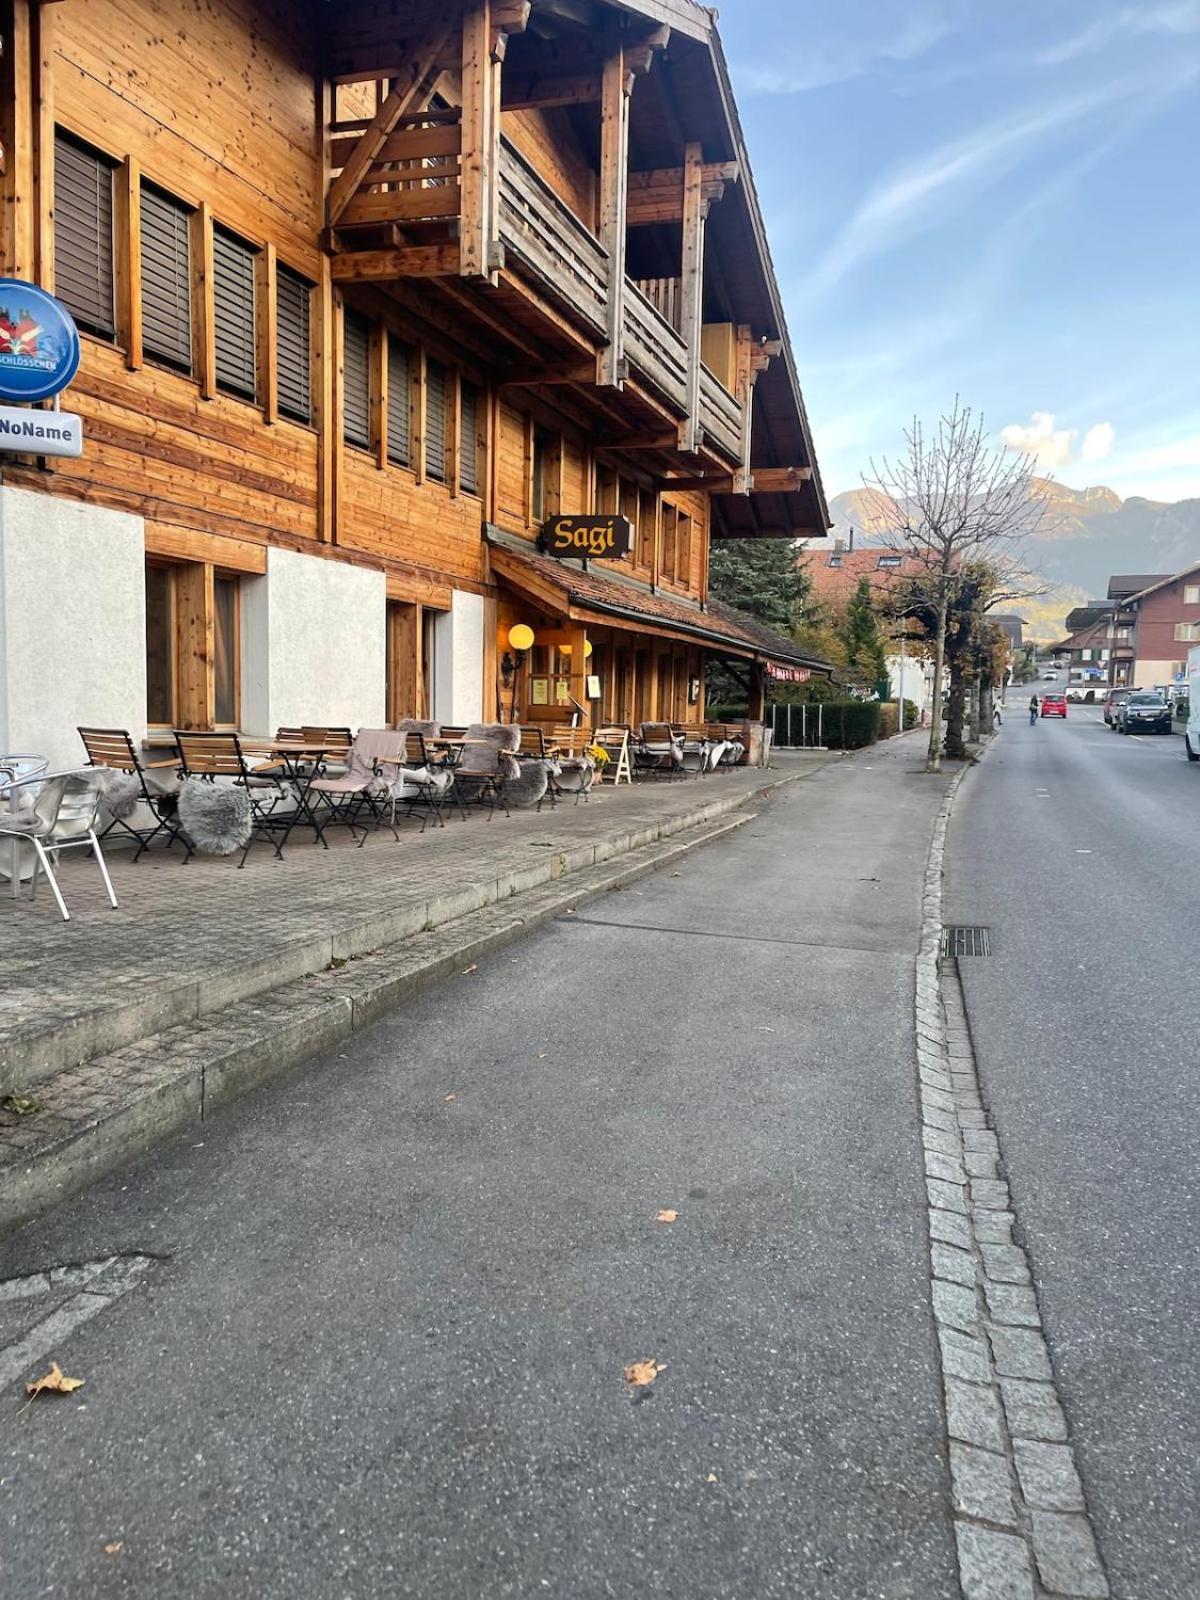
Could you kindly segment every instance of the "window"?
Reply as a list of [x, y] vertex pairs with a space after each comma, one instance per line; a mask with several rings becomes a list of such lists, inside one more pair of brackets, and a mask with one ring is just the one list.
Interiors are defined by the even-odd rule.
[[429, 357], [426, 362], [425, 411], [425, 470], [428, 478], [445, 483], [446, 473], [447, 373], [444, 365]]
[[612, 469], [598, 466], [596, 474], [596, 510], [603, 513], [617, 513], [619, 508], [619, 496], [617, 475]]
[[387, 340], [387, 459], [394, 464], [406, 467], [411, 466], [411, 399], [410, 388], [411, 376], [410, 353], [407, 347], [392, 335]]
[[830, 555], [828, 562], [828, 568], [841, 568], [843, 564], [843, 559], [840, 554]]
[[693, 528], [693, 518], [689, 515], [680, 511], [678, 521], [677, 550], [677, 579], [685, 587], [691, 587], [691, 571]]
[[679, 513], [674, 505], [664, 504], [662, 511], [662, 543], [661, 576], [668, 581], [674, 581], [676, 576], [677, 540]]
[[295, 420], [307, 423], [311, 420], [310, 285], [288, 268], [280, 265], [277, 270], [276, 289], [277, 318], [276, 343], [278, 402], [281, 413]]
[[1183, 592], [1183, 603], [1186, 605], [1196, 605], [1200, 604], [1200, 585], [1185, 585]]
[[899, 568], [902, 564], [902, 556], [893, 554], [879, 556], [877, 564], [878, 569]]
[[474, 495], [479, 492], [479, 392], [476, 386], [464, 380], [460, 384], [460, 442], [459, 485], [463, 492]]
[[1200, 623], [1185, 623], [1175, 624], [1174, 635], [1175, 641], [1188, 643], [1200, 642]]
[[535, 428], [533, 437], [532, 456], [532, 496], [531, 517], [534, 522], [540, 522], [546, 517], [546, 488], [547, 466], [552, 446], [551, 436], [545, 429]]
[[190, 214], [186, 206], [145, 182], [141, 194], [141, 266], [143, 309], [143, 345], [146, 353], [181, 371], [190, 374], [193, 367], [190, 274]]
[[54, 205], [55, 292], [83, 328], [110, 340], [115, 333], [113, 245], [113, 165], [104, 157], [58, 131], [55, 136]]
[[[207, 564], [194, 562], [168, 563], [146, 562], [146, 629], [147, 723], [154, 727], [237, 728], [240, 718], [240, 580], [236, 575], [213, 571]], [[198, 650], [212, 623], [212, 676], [195, 672]]]
[[346, 309], [343, 321], [343, 435], [346, 442], [365, 449], [370, 448], [370, 377], [369, 373], [370, 325], [359, 313]]
[[256, 251], [222, 228], [213, 227], [215, 346], [217, 385], [223, 390], [253, 401], [257, 393], [256, 305], [255, 289]]

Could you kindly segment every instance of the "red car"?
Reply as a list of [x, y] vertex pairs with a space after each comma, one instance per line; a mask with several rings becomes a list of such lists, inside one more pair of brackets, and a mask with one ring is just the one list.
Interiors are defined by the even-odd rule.
[[1053, 693], [1055, 694], [1044, 694], [1041, 699], [1040, 713], [1043, 718], [1051, 716], [1059, 716], [1066, 720], [1067, 714], [1067, 702], [1065, 694]]

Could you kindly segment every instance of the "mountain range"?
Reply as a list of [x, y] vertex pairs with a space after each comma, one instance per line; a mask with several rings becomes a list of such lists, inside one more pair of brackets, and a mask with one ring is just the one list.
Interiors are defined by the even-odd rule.
[[[1112, 489], [1101, 486], [1075, 490], [1048, 479], [1033, 480], [1048, 507], [1039, 530], [1030, 542], [1027, 557], [1030, 569], [1047, 591], [1019, 607], [1035, 637], [1049, 638], [1062, 632], [1062, 620], [1068, 610], [1085, 600], [1106, 595], [1110, 576], [1119, 573], [1175, 573], [1200, 560], [1200, 498], [1168, 503], [1133, 497], [1123, 500]], [[852, 529], [856, 543], [875, 543], [886, 526], [886, 503], [869, 490], [859, 489], [836, 495], [829, 505], [835, 524], [831, 536], [849, 541]]]

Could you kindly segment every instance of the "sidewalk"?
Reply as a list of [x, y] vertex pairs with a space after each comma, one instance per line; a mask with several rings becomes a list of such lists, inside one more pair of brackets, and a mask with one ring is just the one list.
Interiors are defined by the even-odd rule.
[[359, 850], [345, 830], [332, 830], [328, 852], [299, 834], [280, 863], [267, 846], [256, 846], [240, 872], [233, 861], [154, 850], [135, 865], [122, 850], [108, 855], [121, 910], [108, 908], [94, 863], [78, 858], [64, 860], [62, 882], [73, 920], [63, 924], [44, 885], [36, 902], [0, 900], [0, 1093], [30, 1097], [38, 1109], [24, 1115], [0, 1109], [0, 1228], [23, 1218], [235, 1094], [370, 1020], [476, 947], [493, 947], [560, 909], [560, 902], [597, 893], [719, 834], [759, 795], [818, 771], [836, 754], [786, 751], [773, 767], [594, 791], [589, 802], [448, 823], [444, 830], [401, 822], [399, 844], [383, 829]]
[[[933, 1313], [914, 1014], [915, 965], [932, 820], [951, 778], [922, 775], [919, 743], [897, 741], [834, 763], [775, 797], [715, 848], [577, 907], [502, 951], [466, 960], [389, 1015], [6, 1239], [9, 1272], [30, 1274], [137, 1253], [137, 1285], [39, 1352], [86, 1381], [86, 1407], [36, 1405], [0, 1450], [0, 1476], [8, 1476], [16, 1590], [321, 1600], [382, 1594], [460, 1600], [464, 1594], [660, 1600], [952, 1600], [960, 1594]], [[662, 1375], [635, 1390], [625, 1364], [654, 1359]], [[379, 959], [370, 957], [310, 981], [318, 991]]]

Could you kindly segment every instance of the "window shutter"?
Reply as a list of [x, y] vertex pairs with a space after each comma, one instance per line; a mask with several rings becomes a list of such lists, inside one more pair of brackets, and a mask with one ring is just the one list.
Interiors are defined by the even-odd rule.
[[113, 254], [113, 167], [105, 158], [60, 133], [56, 133], [54, 180], [56, 293], [81, 325], [92, 332], [112, 339], [115, 332]]
[[219, 388], [253, 400], [257, 393], [257, 355], [255, 331], [255, 250], [219, 227], [214, 227], [213, 234], [216, 375]]
[[310, 287], [303, 279], [286, 267], [278, 266], [276, 279], [277, 351], [276, 355], [279, 408], [283, 414], [306, 423], [311, 420]]
[[191, 329], [189, 211], [175, 199], [144, 183], [141, 196], [141, 266], [143, 305], [143, 343], [145, 352], [190, 374], [193, 362]]
[[387, 347], [388, 372], [387, 395], [387, 456], [391, 463], [407, 467], [411, 465], [411, 433], [410, 352], [398, 339], [389, 335]]
[[370, 326], [366, 319], [357, 313], [346, 309], [343, 319], [343, 437], [348, 442], [367, 449], [370, 445], [370, 391], [369, 370]]
[[425, 450], [425, 469], [428, 477], [441, 482], [445, 482], [446, 454], [446, 368], [434, 359], [427, 359], [426, 366], [425, 423], [426, 427]]
[[478, 391], [475, 385], [463, 380], [460, 385], [460, 456], [459, 479], [460, 488], [467, 493], [478, 494]]

